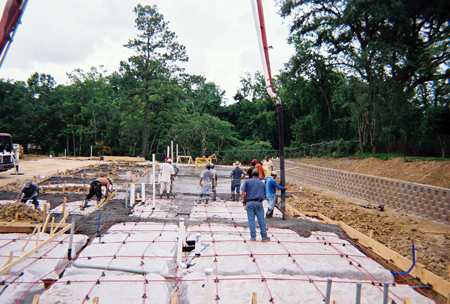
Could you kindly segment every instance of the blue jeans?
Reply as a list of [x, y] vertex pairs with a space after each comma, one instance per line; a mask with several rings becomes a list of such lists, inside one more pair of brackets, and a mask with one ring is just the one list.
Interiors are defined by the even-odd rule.
[[276, 197], [275, 196], [271, 198], [267, 198], [268, 205], [269, 205], [268, 209], [271, 210], [273, 210], [275, 206], [276, 201]]
[[250, 232], [250, 235], [252, 239], [256, 239], [255, 216], [257, 217], [260, 229], [261, 236], [262, 240], [266, 239], [267, 237], [267, 233], [265, 224], [264, 213], [264, 209], [262, 203], [258, 201], [248, 201], [246, 204], [247, 210], [247, 214]]
[[239, 195], [241, 184], [241, 180], [235, 180], [233, 179], [231, 183], [231, 192], [233, 193], [237, 192]]

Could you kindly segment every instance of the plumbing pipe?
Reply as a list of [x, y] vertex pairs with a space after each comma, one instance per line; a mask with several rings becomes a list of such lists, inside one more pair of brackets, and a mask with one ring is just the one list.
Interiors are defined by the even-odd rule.
[[187, 268], [187, 265], [186, 264], [182, 262], [182, 251], [184, 244], [185, 240], [184, 239], [184, 218], [180, 218], [179, 221], [179, 231], [177, 253], [177, 264], [181, 267], [185, 269]]
[[184, 222], [184, 218], [180, 218], [179, 221], [179, 237], [181, 238], [182, 242], [182, 246], [186, 246], [186, 232]]
[[133, 207], [135, 203], [135, 184], [133, 183], [131, 184], [130, 199], [130, 207]]
[[213, 298], [213, 279], [212, 275], [213, 273], [213, 269], [211, 268], [206, 268], [205, 271], [205, 295], [204, 304], [211, 304], [213, 301], [212, 296]]
[[77, 268], [81, 268], [96, 269], [106, 271], [104, 270], [115, 271], [127, 272], [144, 275], [144, 271], [124, 268], [113, 267], [109, 267], [105, 268], [105, 266], [89, 265], [84, 265], [76, 263], [72, 260], [72, 247], [75, 222], [74, 218], [72, 218], [70, 233], [69, 244], [67, 256], [69, 261], [71, 265]]
[[155, 209], [155, 181], [155, 154], [152, 154], [152, 167], [153, 165], [152, 172], [152, 178], [153, 190], [152, 205], [153, 203], [152, 209]]
[[195, 242], [195, 256], [200, 256], [201, 238], [201, 234], [197, 233], [196, 235]]
[[326, 291], [325, 304], [330, 304], [331, 293], [332, 279], [327, 279], [327, 286]]
[[145, 183], [141, 183], [141, 198], [142, 202], [145, 202], [146, 197], [145, 192]]
[[356, 304], [360, 304], [361, 302], [361, 285], [362, 287], [361, 283], [357, 283], [356, 286]]
[[388, 304], [389, 296], [389, 283], [384, 283], [383, 294], [383, 304]]
[[167, 157], [170, 157], [170, 146], [167, 146]]
[[404, 272], [392, 272], [395, 276], [395, 274], [400, 275], [408, 275], [414, 267], [416, 262], [415, 251], [415, 246], [416, 245], [412, 244], [412, 249], [413, 263], [411, 267], [410, 267], [408, 271]]
[[176, 144], [176, 164], [178, 164], [178, 154], [179, 156], [178, 149], [178, 144]]
[[171, 157], [173, 163], [174, 150], [173, 149], [173, 141], [171, 141]]

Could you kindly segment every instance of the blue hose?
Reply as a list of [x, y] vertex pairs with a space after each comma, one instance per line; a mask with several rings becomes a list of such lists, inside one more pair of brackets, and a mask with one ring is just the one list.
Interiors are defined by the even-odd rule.
[[415, 251], [415, 246], [413, 243], [412, 247], [413, 263], [409, 270], [406, 272], [392, 272], [395, 276], [395, 274], [400, 275], [408, 275], [414, 267], [416, 262]]
[[97, 235], [99, 231], [100, 219], [101, 215], [99, 212], [98, 216], [97, 229]]

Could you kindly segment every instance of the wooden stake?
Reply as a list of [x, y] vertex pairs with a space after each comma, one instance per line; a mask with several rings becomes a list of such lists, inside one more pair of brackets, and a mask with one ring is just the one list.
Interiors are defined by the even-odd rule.
[[[6, 262], [3, 266], [4, 267], [10, 264], [12, 261], [13, 252], [11, 251], [10, 251], [8, 260]], [[9, 274], [9, 270], [8, 269], [7, 274]]]
[[67, 198], [65, 197], [64, 197], [62, 210], [61, 214], [62, 213], [65, 218], [66, 208]]
[[36, 226], [33, 231], [31, 235], [30, 233], [30, 235], [26, 242], [24, 246], [22, 247], [21, 251], [22, 253], [24, 249], [27, 245], [31, 238], [37, 230], [38, 227]]
[[373, 236], [373, 230], [372, 228], [369, 232], [369, 236], [372, 240]]
[[99, 298], [97, 297], [95, 297], [92, 302], [92, 304], [98, 304], [99, 300]]
[[43, 210], [44, 218], [46, 218], [47, 214], [47, 204], [44, 204], [43, 206]]
[[176, 292], [174, 292], [171, 299], [171, 304], [177, 304], [177, 296]]
[[32, 304], [38, 304], [39, 303], [39, 299], [40, 295], [38, 294], [36, 294], [33, 299]]
[[52, 221], [50, 231], [50, 235], [52, 236], [54, 232], [53, 229], [54, 225], [54, 221], [55, 219], [56, 218], [52, 217]]
[[334, 299], [333, 304], [338, 304], [337, 300], [335, 300]]
[[15, 217], [15, 222], [18, 222], [19, 218], [19, 212], [18, 214], [16, 210]]
[[253, 293], [252, 296], [252, 304], [257, 304], [257, 293]]
[[409, 298], [404, 298], [404, 304], [411, 304], [411, 302]]
[[45, 231], [49, 221], [51, 215], [49, 213], [46, 218], [45, 222], [42, 228], [42, 231], [40, 232], [45, 233]]
[[63, 191], [65, 194], [66, 190], [66, 181], [64, 181]]
[[36, 234], [36, 237], [35, 246], [38, 246], [39, 244], [39, 236], [40, 234], [39, 229]]

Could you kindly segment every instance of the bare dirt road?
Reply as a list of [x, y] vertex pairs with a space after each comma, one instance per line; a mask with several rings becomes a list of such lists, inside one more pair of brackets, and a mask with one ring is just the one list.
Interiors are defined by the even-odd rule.
[[[367, 235], [373, 230], [373, 238], [402, 255], [412, 260], [412, 244], [415, 243], [417, 261], [425, 265], [427, 269], [445, 279], [449, 279], [450, 241], [450, 224], [429, 220], [424, 217], [408, 214], [404, 211], [394, 210], [387, 208], [382, 212], [372, 209], [362, 208], [367, 202], [307, 185], [303, 185], [304, 192], [286, 200], [302, 212], [312, 211], [319, 212], [332, 219], [341, 221]], [[429, 161], [407, 160], [398, 158], [385, 161], [373, 158], [365, 159], [349, 158], [335, 159], [309, 158], [293, 160], [309, 164], [352, 172], [384, 177], [448, 188], [450, 184], [450, 161]], [[299, 191], [299, 185], [288, 184], [288, 191]]]

